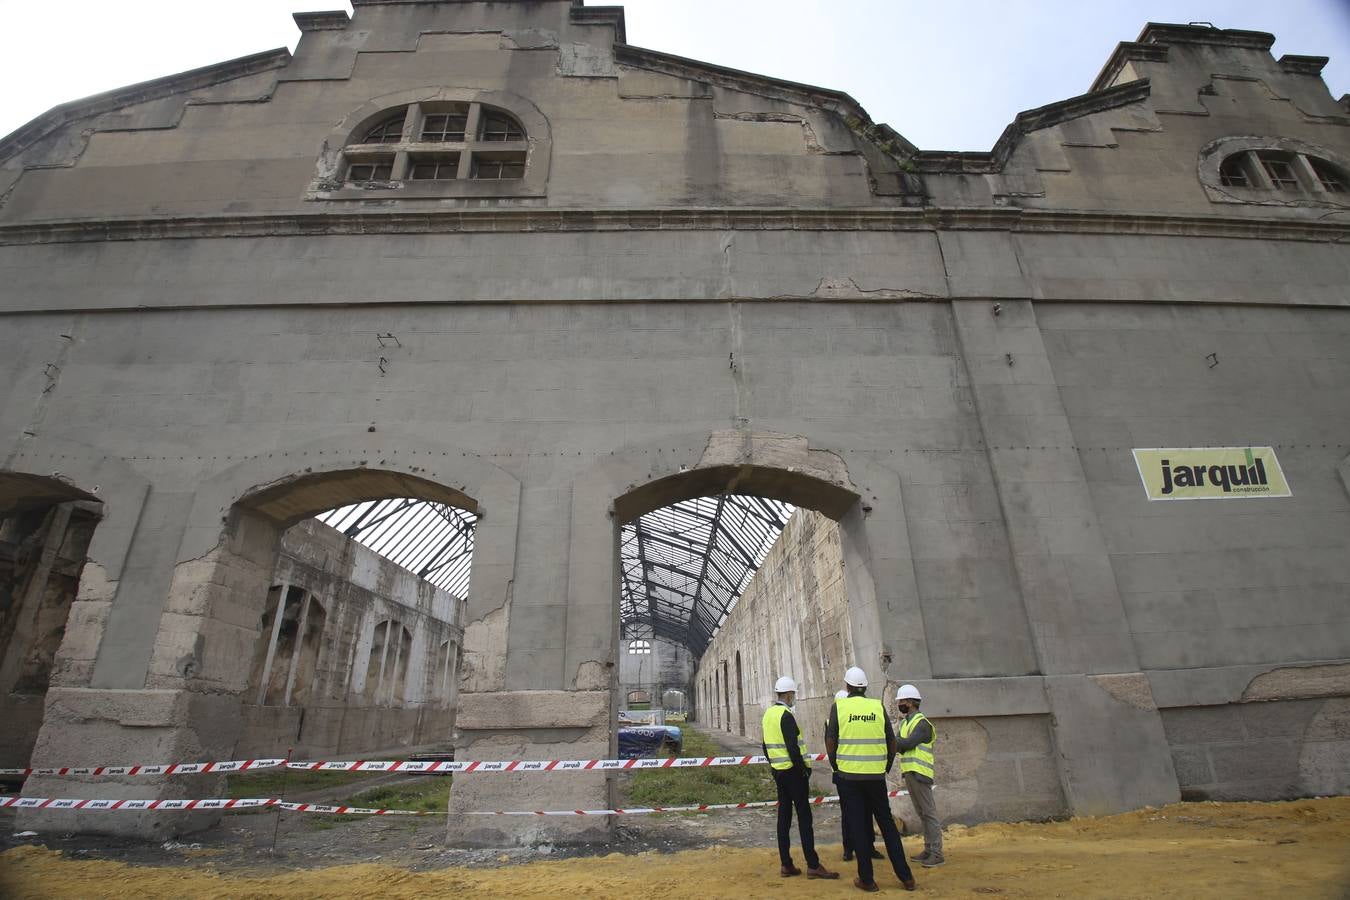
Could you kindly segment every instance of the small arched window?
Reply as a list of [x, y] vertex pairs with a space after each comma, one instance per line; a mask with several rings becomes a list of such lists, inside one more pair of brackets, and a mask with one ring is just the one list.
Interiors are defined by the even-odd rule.
[[447, 201], [456, 206], [462, 201], [499, 203], [503, 205], [528, 204], [546, 196], [552, 153], [550, 122], [528, 99], [508, 92], [457, 87], [437, 86], [405, 89], [374, 98], [346, 116], [323, 140], [305, 199], [321, 201]]
[[1325, 160], [1315, 157], [1309, 157], [1309, 162], [1314, 174], [1327, 192], [1332, 193], [1346, 193], [1346, 176], [1330, 163]]
[[401, 141], [406, 114], [406, 109], [400, 109], [369, 130], [359, 143], [366, 144], [393, 144]]
[[381, 114], [374, 125], [361, 126], [343, 150], [343, 182], [369, 188], [396, 187], [407, 181], [508, 180], [524, 178], [528, 157], [527, 135], [522, 125], [508, 112], [475, 102], [462, 103], [422, 102]]
[[492, 112], [485, 115], [482, 137], [483, 141], [496, 142], [509, 142], [524, 140], [524, 133], [519, 124], [510, 116], [497, 112]]
[[1224, 160], [1220, 167], [1220, 180], [1223, 185], [1229, 187], [1248, 187], [1251, 183], [1251, 179], [1247, 173], [1246, 166], [1247, 161], [1246, 154], [1236, 154]]
[[1199, 172], [1202, 183], [1214, 201], [1280, 205], [1345, 205], [1350, 178], [1343, 161], [1334, 153], [1299, 140], [1279, 138], [1240, 137], [1223, 139], [1212, 144], [1202, 153]]

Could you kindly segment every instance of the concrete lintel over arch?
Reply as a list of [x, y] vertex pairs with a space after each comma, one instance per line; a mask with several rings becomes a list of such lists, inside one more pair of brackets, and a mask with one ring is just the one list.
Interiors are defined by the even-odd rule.
[[[704, 435], [670, 437], [647, 445], [631, 445], [617, 451], [600, 466], [614, 471], [610, 480], [623, 485], [612, 493], [613, 516], [623, 523], [654, 509], [691, 497], [728, 492], [769, 496], [817, 510], [837, 520], [845, 514], [860, 497], [843, 458], [831, 451], [812, 447], [805, 436], [731, 429]], [[697, 456], [662, 452], [659, 448], [672, 445], [704, 448]]]

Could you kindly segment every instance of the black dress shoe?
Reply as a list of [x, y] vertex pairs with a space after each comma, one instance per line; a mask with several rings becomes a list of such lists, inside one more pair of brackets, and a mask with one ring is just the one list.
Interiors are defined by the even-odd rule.
[[880, 859], [884, 859], [885, 855], [877, 849], [872, 848], [870, 852], [871, 854], [871, 858], [875, 860]]
[[842, 858], [844, 862], [849, 862], [853, 861], [854, 857], [853, 853], [850, 851], [844, 851]]

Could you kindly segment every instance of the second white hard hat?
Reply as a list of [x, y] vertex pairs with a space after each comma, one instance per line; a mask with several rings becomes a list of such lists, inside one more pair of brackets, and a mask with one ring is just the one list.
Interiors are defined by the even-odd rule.
[[905, 699], [923, 700], [919, 691], [913, 684], [903, 684], [898, 689], [896, 695], [896, 700]]
[[794, 679], [789, 676], [782, 676], [775, 681], [774, 689], [776, 693], [780, 693], [795, 692], [797, 689], [797, 685]]
[[848, 691], [840, 689], [836, 694], [835, 697], [836, 700], [840, 699], [844, 699], [848, 697]]
[[860, 667], [854, 666], [848, 669], [844, 676], [844, 681], [847, 685], [864, 688], [868, 686], [868, 680], [864, 671]]

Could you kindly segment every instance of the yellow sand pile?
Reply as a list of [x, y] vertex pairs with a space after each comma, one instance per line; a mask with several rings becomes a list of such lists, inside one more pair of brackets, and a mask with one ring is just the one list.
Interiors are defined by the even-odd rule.
[[[952, 829], [947, 839], [948, 865], [934, 870], [916, 869], [920, 890], [928, 897], [998, 896], [1011, 898], [1250, 897], [1342, 898], [1350, 896], [1350, 797], [1280, 803], [1183, 804], [1111, 817], [1044, 824], [996, 824]], [[451, 869], [420, 873], [371, 864], [260, 874], [220, 873], [208, 861], [171, 867], [134, 867], [119, 863], [68, 859], [44, 849], [23, 846], [0, 855], [0, 896], [11, 898], [230, 898], [428, 897], [468, 893], [472, 896], [650, 897], [812, 897], [853, 895], [851, 867], [841, 864], [837, 845], [823, 848], [825, 863], [846, 873], [838, 882], [778, 878], [775, 850], [716, 848], [666, 855], [649, 854], [540, 862], [494, 869]], [[884, 862], [878, 868], [878, 882], [890, 893], [900, 889]], [[916, 843], [906, 841], [907, 852], [917, 852]]]

